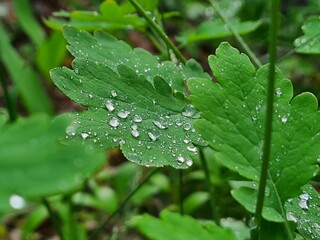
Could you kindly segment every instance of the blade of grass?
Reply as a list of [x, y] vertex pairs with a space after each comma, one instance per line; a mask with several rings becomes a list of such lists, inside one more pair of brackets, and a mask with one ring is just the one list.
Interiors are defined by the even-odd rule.
[[44, 90], [40, 83], [39, 79], [36, 73], [24, 60], [17, 52], [10, 43], [9, 37], [0, 20], [0, 59], [3, 63], [11, 78], [11, 79], [16, 87], [18, 92], [21, 96], [27, 109], [31, 113], [40, 112], [44, 112], [48, 114], [53, 114], [53, 109], [50, 100]]
[[276, 49], [277, 43], [277, 34], [279, 22], [279, 10], [280, 0], [272, 0], [271, 7], [271, 25], [269, 31], [269, 44], [268, 48], [269, 54], [269, 75], [267, 93], [267, 105], [265, 127], [265, 136], [263, 148], [263, 152], [261, 169], [259, 183], [257, 200], [256, 209], [255, 213], [256, 233], [252, 232], [257, 236], [253, 237], [256, 239], [260, 239], [260, 233], [262, 218], [262, 213], [263, 205], [265, 197], [265, 191], [268, 172], [268, 168], [270, 159], [271, 145], [272, 136], [273, 110], [274, 92], [275, 72], [277, 57], [277, 53]]
[[135, 0], [128, 0], [136, 9], [139, 14], [146, 20], [151, 29], [153, 29], [165, 43], [166, 44], [168, 48], [170, 48], [179, 60], [180, 62], [184, 64], [186, 63], [186, 59], [185, 58], [179, 50], [165, 33], [152, 19], [146, 12], [139, 3]]
[[256, 67], [261, 67], [262, 65], [262, 63], [260, 61], [251, 50], [247, 44], [245, 42], [241, 36], [233, 26], [229, 19], [226, 16], [220, 8], [216, 1], [214, 0], [209, 0], [214, 9], [218, 14], [222, 20], [226, 25], [230, 31], [234, 36], [240, 44], [244, 50], [248, 55], [253, 62]]

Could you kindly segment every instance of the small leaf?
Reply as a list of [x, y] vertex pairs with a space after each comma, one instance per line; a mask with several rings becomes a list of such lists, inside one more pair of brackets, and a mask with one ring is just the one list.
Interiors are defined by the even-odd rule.
[[[177, 38], [183, 45], [187, 45], [194, 42], [198, 42], [208, 40], [228, 37], [233, 35], [225, 24], [219, 19], [214, 20], [209, 20], [204, 22], [194, 31], [190, 31], [183, 33], [179, 36]], [[231, 22], [233, 26], [238, 33], [242, 35], [249, 33], [257, 29], [261, 25], [261, 21], [253, 21], [239, 22], [237, 19]]]
[[[200, 112], [204, 119], [194, 121], [194, 125], [215, 152], [215, 158], [223, 165], [258, 183], [259, 178], [264, 137], [264, 129], [266, 105], [266, 94], [268, 74], [268, 67], [263, 65], [257, 72], [247, 56], [239, 52], [226, 43], [222, 43], [216, 51], [216, 56], [209, 56], [209, 64], [217, 80], [216, 84], [209, 80], [196, 78], [190, 80], [188, 84], [191, 94], [191, 101]], [[300, 187], [309, 182], [316, 169], [316, 160], [319, 153], [319, 129], [320, 114], [317, 110], [318, 106], [317, 99], [310, 93], [303, 93], [292, 99], [293, 94], [291, 82], [283, 78], [277, 69], [275, 83], [275, 92], [272, 143], [269, 171], [269, 178], [267, 182], [266, 203], [263, 215], [268, 220], [279, 221], [278, 215], [283, 215], [279, 206], [289, 198], [296, 196], [301, 192]], [[249, 211], [254, 211], [254, 197], [251, 193], [252, 202], [247, 203], [248, 197], [237, 198]], [[273, 209], [279, 213], [275, 218], [267, 209]]]
[[[149, 166], [157, 166], [170, 165], [177, 168], [185, 168], [192, 165], [191, 156], [195, 156], [197, 149], [192, 143], [204, 145], [203, 141], [192, 126], [192, 120], [198, 116], [192, 105], [187, 105], [182, 97], [176, 98], [164, 77], [179, 75], [174, 69], [178, 69], [173, 63], [167, 62], [161, 67], [154, 56], [143, 50], [133, 50], [125, 44], [102, 32], [97, 32], [95, 38], [87, 33], [70, 28], [65, 30], [68, 41], [76, 45], [69, 48], [76, 58], [72, 64], [74, 71], [66, 68], [57, 68], [50, 71], [53, 82], [71, 99], [87, 107], [88, 111], [69, 115], [74, 121], [72, 126], [75, 130], [74, 135], [69, 135], [74, 141], [89, 142], [93, 143], [97, 146], [105, 148], [112, 148], [120, 146], [124, 154], [130, 161]], [[143, 69], [146, 64], [150, 67], [140, 73], [137, 69]], [[196, 70], [196, 76], [200, 73]], [[136, 69], [131, 67], [137, 65]], [[160, 71], [164, 71], [160, 76]]]
[[302, 188], [303, 192], [300, 195], [292, 199], [290, 199], [286, 202], [285, 207], [287, 211], [287, 220], [297, 223], [297, 229], [302, 236], [306, 239], [320, 239], [320, 221], [319, 223], [320, 215], [320, 196], [318, 192], [310, 185], [306, 185]]
[[26, 200], [38, 198], [54, 194], [65, 192], [81, 185], [83, 180], [103, 164], [105, 156], [101, 153], [93, 153], [88, 147], [84, 147], [80, 145], [68, 146], [60, 143], [57, 139], [63, 136], [67, 123], [61, 119], [52, 123], [48, 117], [43, 115], [39, 115], [28, 119], [21, 119], [5, 129], [0, 129], [0, 179], [1, 183], [0, 188], [0, 214], [15, 209], [23, 208]]
[[294, 42], [294, 44], [296, 48], [296, 52], [310, 54], [320, 54], [320, 30], [319, 26], [320, 24], [320, 20], [319, 16], [315, 17], [316, 16], [312, 16], [307, 19], [302, 26], [302, 28], [304, 35], [299, 37]]
[[146, 214], [133, 218], [130, 222], [131, 226], [138, 228], [140, 232], [147, 236], [151, 240], [165, 240], [169, 239], [172, 240], [193, 239], [210, 240], [214, 239], [225, 240], [235, 240], [237, 239], [234, 235], [230, 229], [224, 229], [210, 222], [202, 224], [195, 219], [191, 217], [186, 215], [182, 216], [179, 214], [165, 210], [160, 213], [160, 220], [154, 217]]

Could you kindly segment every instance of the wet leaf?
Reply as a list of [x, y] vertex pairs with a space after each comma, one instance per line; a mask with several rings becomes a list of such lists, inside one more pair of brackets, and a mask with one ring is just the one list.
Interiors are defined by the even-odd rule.
[[[205, 79], [195, 78], [190, 80], [188, 85], [191, 92], [191, 101], [200, 112], [204, 119], [195, 120], [194, 125], [215, 152], [215, 158], [223, 165], [258, 184], [261, 165], [266, 105], [266, 97], [268, 73], [268, 66], [263, 66], [257, 72], [248, 57], [226, 43], [222, 43], [217, 50], [215, 55], [209, 57], [209, 63], [218, 84]], [[310, 181], [316, 169], [316, 160], [319, 153], [319, 125], [320, 117], [317, 99], [310, 93], [303, 93], [293, 98], [293, 94], [291, 82], [281, 76], [281, 72], [277, 69], [275, 83], [275, 94], [271, 159], [269, 169], [269, 176], [267, 181], [266, 198], [263, 215], [266, 219], [274, 221], [283, 221], [284, 215], [280, 207], [287, 199], [299, 195], [301, 187]], [[233, 191], [233, 196], [251, 212], [254, 212], [257, 192], [255, 188], [241, 188]]]

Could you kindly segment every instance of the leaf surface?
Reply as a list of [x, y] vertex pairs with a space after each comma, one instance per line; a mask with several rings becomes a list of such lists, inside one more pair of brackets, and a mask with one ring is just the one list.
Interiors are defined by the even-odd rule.
[[169, 239], [174, 240], [193, 239], [210, 240], [214, 239], [225, 240], [235, 240], [237, 239], [234, 235], [230, 229], [224, 229], [219, 227], [212, 223], [201, 224], [195, 219], [187, 215], [183, 216], [182, 215], [165, 210], [160, 213], [160, 220], [154, 217], [146, 214], [145, 215], [136, 217], [131, 220], [131, 225], [136, 227], [142, 233], [146, 236], [151, 240], [165, 240]]
[[303, 192], [298, 196], [292, 199], [290, 199], [286, 202], [285, 207], [287, 211], [287, 220], [297, 223], [297, 228], [300, 234], [306, 239], [320, 239], [320, 221], [319, 223], [320, 215], [320, 196], [318, 192], [310, 185], [306, 185], [302, 188]]
[[294, 44], [296, 48], [296, 52], [304, 53], [309, 54], [319, 54], [320, 52], [320, 31], [319, 24], [320, 26], [320, 21], [319, 17], [312, 16], [307, 19], [302, 26], [302, 30], [304, 34], [305, 35], [301, 36], [294, 41]]
[[[264, 66], [257, 71], [246, 55], [241, 54], [227, 43], [222, 43], [217, 50], [215, 55], [209, 57], [209, 63], [218, 84], [205, 79], [195, 78], [190, 80], [188, 85], [191, 92], [191, 101], [200, 112], [204, 119], [195, 120], [194, 126], [215, 151], [215, 157], [220, 163], [257, 183], [259, 178], [264, 138], [264, 129], [266, 105], [266, 94], [268, 74], [268, 67]], [[320, 115], [317, 110], [318, 106], [317, 99], [310, 93], [303, 93], [293, 98], [292, 86], [290, 81], [282, 77], [280, 71], [276, 71], [272, 146], [266, 196], [266, 204], [262, 214], [267, 220], [280, 221], [279, 217], [272, 213], [276, 211], [283, 216], [280, 206], [289, 198], [296, 196], [301, 192], [300, 187], [307, 183], [312, 177], [316, 168], [316, 159], [319, 154], [319, 127]], [[255, 205], [254, 190], [240, 188], [240, 197], [236, 199], [242, 203], [249, 211], [254, 211]], [[273, 210], [271, 215], [267, 208]], [[253, 199], [248, 204], [247, 199]]]
[[23, 205], [23, 201], [22, 197], [28, 200], [68, 191], [81, 185], [84, 179], [103, 164], [104, 160], [104, 154], [100, 153], [93, 153], [88, 147], [84, 147], [80, 145], [68, 146], [60, 143], [58, 139], [64, 136], [64, 133], [67, 123], [61, 119], [52, 123], [50, 119], [44, 115], [37, 115], [28, 119], [22, 119], [6, 128], [0, 129], [0, 179], [1, 183], [0, 188], [0, 214], [10, 211]]

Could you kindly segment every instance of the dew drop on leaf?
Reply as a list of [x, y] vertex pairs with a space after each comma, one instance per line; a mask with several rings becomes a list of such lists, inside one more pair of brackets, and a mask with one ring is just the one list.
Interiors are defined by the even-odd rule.
[[292, 212], [287, 212], [286, 216], [287, 218], [287, 220], [292, 221], [296, 223], [297, 221], [297, 219]]
[[307, 204], [307, 200], [308, 201], [310, 197], [309, 194], [305, 193], [304, 193], [299, 196], [300, 200], [298, 204], [302, 209], [308, 210], [309, 208]]
[[194, 146], [187, 146], [186, 148], [189, 152], [194, 153], [198, 152], [197, 151], [197, 148]]
[[161, 123], [158, 121], [153, 121], [154, 125], [156, 126], [160, 129], [166, 129], [167, 127], [165, 124]]
[[199, 117], [199, 113], [195, 110], [194, 106], [190, 104], [191, 105], [188, 105], [183, 109], [182, 114], [183, 116], [190, 117]]
[[286, 123], [288, 120], [289, 119], [285, 116], [282, 116], [281, 119], [282, 123]]
[[26, 205], [26, 201], [21, 196], [14, 194], [10, 196], [9, 201], [11, 207], [15, 209], [21, 209], [25, 207]]
[[93, 95], [92, 94], [88, 94], [88, 98], [92, 99], [93, 97]]
[[111, 94], [112, 97], [117, 97], [117, 92], [114, 90], [112, 90], [110, 94]]
[[133, 137], [138, 137], [140, 133], [139, 132], [137, 129], [132, 129], [131, 133]]
[[119, 126], [120, 122], [118, 121], [120, 120], [114, 117], [113, 118], [109, 120], [108, 124], [113, 127], [115, 128]]
[[117, 114], [117, 116], [123, 119], [127, 118], [130, 113], [129, 111], [120, 110]]
[[281, 88], [276, 88], [276, 90], [275, 91], [277, 96], [280, 97], [282, 95], [282, 91]]
[[141, 116], [137, 115], [134, 115], [133, 120], [134, 122], [138, 123], [142, 122], [142, 120]]
[[115, 108], [113, 102], [110, 100], [108, 100], [105, 105], [105, 106], [111, 113]]
[[186, 162], [186, 165], [190, 167], [191, 166], [193, 165], [193, 161], [190, 159], [189, 158]]
[[89, 134], [87, 133], [81, 133], [81, 136], [83, 140], [84, 140], [89, 137]]
[[148, 132], [148, 134], [149, 138], [153, 141], [156, 141], [157, 140], [159, 136], [151, 132]]
[[185, 159], [184, 158], [180, 153], [179, 156], [178, 155], [177, 160], [178, 164], [180, 164], [184, 163]]
[[75, 136], [76, 132], [76, 130], [75, 126], [71, 125], [67, 127], [66, 130], [66, 134], [70, 136]]
[[186, 123], [184, 126], [184, 130], [189, 131], [191, 128], [191, 124], [190, 123]]

